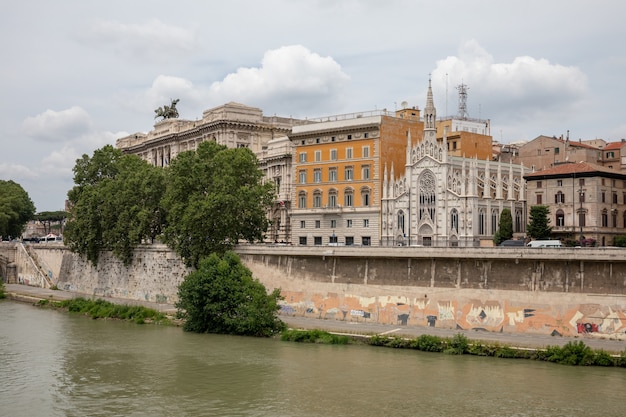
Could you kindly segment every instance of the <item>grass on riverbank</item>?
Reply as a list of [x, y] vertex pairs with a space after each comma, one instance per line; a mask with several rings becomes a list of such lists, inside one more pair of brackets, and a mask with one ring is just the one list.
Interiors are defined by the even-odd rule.
[[101, 299], [91, 300], [80, 297], [62, 301], [39, 300], [38, 305], [67, 310], [68, 311], [88, 315], [94, 319], [105, 318], [116, 319], [128, 321], [132, 321], [138, 324], [150, 323], [161, 324], [170, 324], [170, 321], [165, 314], [153, 309], [140, 306], [135, 306], [115, 304]]
[[286, 341], [338, 344], [335, 340], [340, 339], [342, 344], [356, 343], [382, 347], [410, 349], [428, 352], [436, 352], [459, 355], [463, 354], [501, 358], [537, 360], [566, 365], [583, 366], [595, 366], [626, 367], [626, 349], [619, 355], [612, 355], [602, 350], [594, 350], [587, 346], [581, 341], [572, 341], [563, 346], [549, 346], [544, 349], [522, 349], [496, 343], [494, 344], [475, 342], [471, 341], [464, 335], [458, 334], [449, 339], [430, 335], [422, 335], [413, 339], [403, 338], [395, 336], [385, 336], [377, 335], [366, 338], [359, 338], [335, 335], [321, 330], [287, 330], [281, 334], [281, 340]]

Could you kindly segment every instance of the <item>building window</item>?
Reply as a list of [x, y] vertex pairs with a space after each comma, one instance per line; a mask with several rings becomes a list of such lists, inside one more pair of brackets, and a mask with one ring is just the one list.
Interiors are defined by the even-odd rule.
[[537, 184], [537, 188], [542, 188], [542, 181], [537, 181], [536, 184]]
[[617, 193], [613, 192], [612, 197], [613, 204], [618, 204], [618, 198]]
[[585, 203], [583, 202], [585, 202], [585, 193], [583, 192], [579, 192], [579, 202]]
[[330, 221], [330, 228], [335, 229], [337, 226], [337, 220], [333, 219], [331, 220]]
[[563, 181], [561, 180], [557, 180], [557, 186], [560, 187], [563, 185]]
[[371, 244], [371, 237], [367, 236], [363, 236], [362, 239], [362, 245], [365, 246], [370, 246]]
[[321, 169], [315, 169], [314, 172], [314, 182], [316, 183], [320, 183], [322, 180], [322, 174]]
[[346, 227], [348, 228], [352, 228], [353, 223], [352, 219], [347, 219], [346, 222]]
[[458, 233], [458, 212], [456, 209], [452, 209], [451, 214], [450, 220], [451, 224], [451, 229]]
[[559, 227], [564, 227], [565, 225], [565, 221], [564, 223], [565, 216], [563, 210], [557, 210], [556, 215], [556, 226]]
[[319, 246], [323, 245], [322, 244], [322, 237], [320, 236], [315, 236], [314, 239], [314, 245]]
[[334, 168], [329, 168], [329, 181], [332, 182], [336, 182], [337, 180], [337, 168], [333, 167]]
[[322, 196], [321, 191], [318, 190], [314, 192], [313, 199], [313, 207], [316, 208], [320, 208], [322, 204], [321, 205], [322, 200]]
[[370, 166], [368, 165], [363, 165], [362, 168], [362, 179], [365, 180], [369, 180], [370, 178]]
[[338, 241], [337, 237], [334, 232], [329, 237], [329, 243], [336, 244]]
[[352, 207], [353, 205], [353, 193], [352, 189], [346, 189], [344, 192], [344, 206], [347, 207]]
[[352, 159], [353, 157], [353, 148], [346, 148], [346, 159]]
[[582, 178], [580, 178], [579, 181], [579, 186], [584, 186], [585, 184], [585, 180]]
[[606, 209], [604, 209], [601, 214], [601, 223], [602, 227], [608, 227], [608, 213]]
[[604, 203], [606, 202], [606, 193], [607, 192], [603, 191], [601, 193], [601, 202]]
[[306, 208], [306, 203], [307, 197], [305, 192], [300, 192], [298, 196], [298, 208], [302, 208], [300, 209]]
[[344, 170], [344, 178], [346, 181], [350, 181], [353, 180], [353, 167], [351, 166], [346, 166]]
[[555, 195], [555, 203], [558, 204], [564, 204], [565, 202], [565, 194], [560, 191], [558, 191]]
[[364, 219], [363, 222], [363, 226], [364, 228], [368, 228], [369, 226], [369, 219]]
[[315, 160], [316, 162], [320, 162], [321, 160], [321, 150], [316, 150], [315, 153]]
[[328, 207], [337, 207], [337, 191], [335, 190], [331, 190], [329, 191], [328, 200]]
[[522, 216], [522, 212], [519, 208], [515, 213], [515, 232], [522, 232], [523, 230]]
[[301, 152], [299, 155], [299, 162], [301, 162], [302, 163], [307, 162], [307, 153], [305, 152]]
[[368, 146], [363, 146], [362, 149], [362, 157], [364, 158], [368, 158], [370, 155], [370, 147]]
[[623, 228], [625, 228], [626, 230], [626, 211], [624, 211], [623, 216]]
[[586, 227], [586, 218], [585, 213], [581, 211], [580, 213], [579, 211], [579, 227]]
[[483, 208], [479, 209], [479, 215], [478, 234], [480, 235], [484, 235], [485, 233], [485, 227], [486, 225], [485, 212]]
[[536, 203], [537, 205], [541, 205], [542, 203], [542, 194], [537, 194], [536, 197]]
[[369, 137], [369, 133], [367, 132], [364, 133], [364, 138], [368, 138]]
[[401, 210], [400, 210], [397, 215], [397, 223], [398, 229], [403, 235], [404, 237], [405, 231], [405, 216], [403, 211]]
[[315, 228], [317, 229], [321, 228], [321, 221], [319, 220], [315, 220]]
[[366, 207], [370, 206], [370, 192], [369, 188], [363, 188], [361, 191], [362, 206]]
[[335, 142], [336, 141], [336, 137], [334, 136], [331, 137], [331, 142]]
[[302, 184], [306, 184], [306, 170], [300, 170], [299, 173], [299, 183]]
[[331, 149], [330, 152], [330, 160], [334, 160], [333, 161], [337, 160], [337, 149]]
[[352, 135], [350, 134], [347, 135], [347, 140], [351, 140], [352, 139]]
[[301, 222], [300, 220], [300, 228], [306, 228], [306, 221], [302, 220]]
[[493, 209], [492, 211], [491, 222], [491, 233], [494, 234], [496, 233], [498, 224], [498, 211], [497, 209]]
[[555, 149], [554, 147], [554, 154], [559, 154], [560, 152], [560, 148], [556, 147]]
[[299, 239], [299, 244], [302, 245], [307, 245], [307, 237], [303, 236], [300, 236]]
[[345, 239], [345, 244], [346, 246], [350, 246], [354, 245], [354, 237], [352, 236], [346, 236]]

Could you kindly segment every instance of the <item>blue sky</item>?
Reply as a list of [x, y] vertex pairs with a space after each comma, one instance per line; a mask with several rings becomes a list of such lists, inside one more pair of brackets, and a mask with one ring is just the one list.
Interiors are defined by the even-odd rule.
[[439, 116], [457, 114], [458, 104], [457, 84], [469, 86], [467, 106], [470, 117], [491, 119], [493, 139], [506, 143], [532, 139], [539, 135], [570, 135], [571, 140], [602, 138], [610, 142], [626, 138], [626, 122], [623, 102], [626, 97], [625, 2], [619, 0], [590, 2], [578, 0], [507, 2], [502, 1], [318, 0], [289, 0], [207, 2], [191, 1], [109, 1], [105, 2], [24, 0], [5, 2], [0, 19], [0, 56], [0, 179], [17, 181], [25, 188], [39, 211], [62, 210], [67, 191], [73, 186], [72, 169], [77, 158], [128, 134], [152, 130], [155, 109], [176, 97], [181, 119], [200, 119], [203, 110], [232, 101], [262, 108], [265, 114], [308, 118], [378, 109], [395, 110], [403, 102], [423, 108], [429, 75]]

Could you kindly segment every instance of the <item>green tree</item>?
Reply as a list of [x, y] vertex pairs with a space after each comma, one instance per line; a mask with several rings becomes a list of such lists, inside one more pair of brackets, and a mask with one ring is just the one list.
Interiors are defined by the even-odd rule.
[[229, 250], [242, 239], [251, 242], [262, 240], [268, 226], [266, 211], [274, 201], [274, 186], [270, 183], [263, 183], [263, 173], [259, 170], [256, 156], [247, 148], [231, 149], [210, 141], [201, 143], [196, 151], [189, 151], [179, 154], [172, 162], [167, 174], [167, 187], [163, 203], [167, 214], [167, 224], [164, 231], [165, 242], [178, 253], [188, 266], [197, 267], [200, 260], [214, 252], [221, 254]]
[[549, 239], [552, 232], [552, 227], [549, 226], [550, 221], [549, 216], [549, 208], [546, 206], [541, 205], [537, 206], [532, 206], [530, 210], [529, 223], [527, 227], [527, 234], [534, 239]]
[[179, 300], [176, 305], [180, 316], [185, 319], [184, 330], [201, 333], [217, 333], [256, 336], [270, 336], [284, 329], [285, 325], [277, 316], [279, 308], [278, 301], [282, 299], [279, 288], [268, 294], [266, 288], [257, 280], [252, 277], [251, 271], [242, 264], [238, 256], [234, 252], [228, 251], [221, 257], [215, 253], [200, 261], [198, 269], [190, 273], [179, 286], [178, 293]]
[[160, 233], [164, 216], [160, 203], [165, 189], [165, 179], [163, 170], [152, 166], [135, 155], [122, 155], [120, 150], [108, 145], [95, 151], [91, 159], [86, 155], [79, 159], [74, 169], [76, 186], [68, 193], [70, 204], [70, 218], [66, 226], [64, 237], [67, 246], [73, 251], [90, 260], [93, 264], [97, 264], [100, 252], [104, 250], [110, 250], [127, 265], [131, 262], [134, 248], [143, 241], [152, 240]]
[[513, 238], [513, 226], [512, 215], [510, 209], [504, 208], [500, 215], [499, 223], [497, 231], [494, 235], [494, 244], [498, 245], [504, 241]]
[[54, 223], [58, 223], [60, 226], [60, 233], [62, 233], [62, 227], [63, 221], [68, 217], [68, 213], [64, 211], [46, 211], [38, 213], [34, 216], [34, 220], [39, 221], [44, 227], [44, 234], [48, 234], [51, 233], [52, 225]]
[[11, 180], [8, 181], [0, 180], [0, 236], [3, 238], [19, 238], [23, 233], [28, 222], [34, 218], [35, 211], [35, 207], [28, 194], [19, 184]]

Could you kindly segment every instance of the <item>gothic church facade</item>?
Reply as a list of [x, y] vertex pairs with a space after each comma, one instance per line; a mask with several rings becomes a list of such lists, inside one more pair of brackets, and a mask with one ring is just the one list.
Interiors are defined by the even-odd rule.
[[524, 174], [528, 171], [521, 165], [454, 156], [449, 156], [446, 136], [441, 140], [436, 139], [436, 110], [434, 106], [431, 84], [429, 80], [426, 106], [423, 111], [424, 131], [422, 140], [413, 145], [410, 134], [407, 138], [405, 173], [396, 177], [395, 166], [385, 167], [381, 204], [381, 246], [457, 246], [462, 247], [491, 246], [494, 234], [497, 230], [502, 209], [509, 208], [513, 219], [513, 232], [521, 234], [525, 232], [527, 215]]

